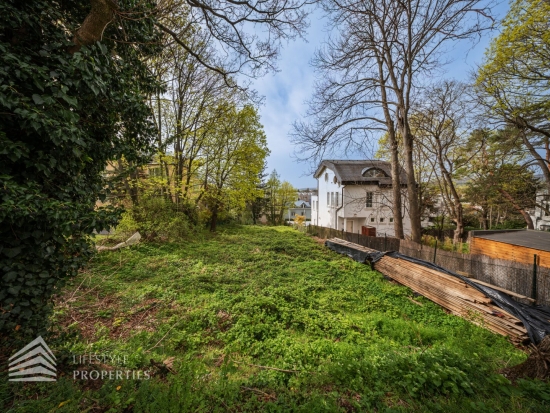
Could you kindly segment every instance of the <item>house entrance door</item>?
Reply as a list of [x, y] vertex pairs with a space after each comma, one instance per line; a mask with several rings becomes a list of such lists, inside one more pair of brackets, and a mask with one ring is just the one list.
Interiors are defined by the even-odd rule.
[[354, 224], [353, 220], [347, 220], [347, 224], [345, 225], [347, 225], [346, 232], [348, 232], [353, 233], [354, 226], [352, 225]]

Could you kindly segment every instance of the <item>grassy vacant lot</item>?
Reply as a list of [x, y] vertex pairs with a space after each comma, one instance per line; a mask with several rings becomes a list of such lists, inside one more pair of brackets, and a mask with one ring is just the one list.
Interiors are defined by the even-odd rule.
[[[369, 268], [330, 251], [311, 238], [288, 228], [235, 227], [195, 240], [169, 244], [144, 244], [121, 251], [101, 253], [64, 291], [56, 303], [55, 327], [48, 344], [56, 351], [63, 376], [57, 382], [27, 385], [0, 384], [0, 410], [14, 412], [124, 411], [129, 412], [284, 412], [288, 411], [317, 412], [411, 411], [440, 412], [549, 412], [550, 387], [542, 382], [521, 381], [513, 387], [497, 370], [523, 361], [526, 356], [503, 338], [446, 313], [441, 308], [401, 286], [389, 282]], [[105, 353], [122, 357], [118, 360], [87, 368], [151, 370], [151, 380], [101, 380], [73, 381], [72, 354]], [[172, 371], [161, 366], [166, 359]]]

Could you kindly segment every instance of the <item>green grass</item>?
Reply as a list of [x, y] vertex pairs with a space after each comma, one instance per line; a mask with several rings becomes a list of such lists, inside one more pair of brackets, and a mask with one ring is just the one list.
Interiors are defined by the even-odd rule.
[[[81, 274], [68, 285], [57, 300], [49, 345], [55, 350], [63, 376], [55, 383], [21, 385], [2, 381], [0, 385], [0, 410], [11, 412], [276, 412], [400, 412], [549, 412], [550, 386], [541, 382], [523, 381], [513, 386], [497, 371], [525, 360], [525, 355], [504, 339], [446, 312], [441, 308], [404, 287], [388, 282], [367, 267], [331, 251], [300, 232], [284, 227], [234, 227], [221, 229], [217, 235], [201, 235], [200, 239], [168, 244], [143, 244], [120, 251], [100, 253]], [[72, 354], [108, 353], [128, 358], [125, 363], [106, 363], [144, 371], [172, 356], [174, 373], [162, 374], [157, 367], [151, 380], [72, 381]]]

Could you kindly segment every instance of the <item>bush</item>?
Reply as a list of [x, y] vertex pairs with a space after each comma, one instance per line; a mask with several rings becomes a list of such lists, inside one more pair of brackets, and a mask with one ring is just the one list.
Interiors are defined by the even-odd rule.
[[139, 204], [130, 208], [127, 212], [125, 212], [119, 225], [116, 229], [117, 233], [126, 233], [128, 235], [138, 230], [145, 239], [150, 239], [175, 240], [183, 238], [196, 232], [196, 226], [189, 217], [188, 211], [191, 206], [182, 207], [178, 207], [172, 202], [163, 197], [150, 195], [141, 198]]

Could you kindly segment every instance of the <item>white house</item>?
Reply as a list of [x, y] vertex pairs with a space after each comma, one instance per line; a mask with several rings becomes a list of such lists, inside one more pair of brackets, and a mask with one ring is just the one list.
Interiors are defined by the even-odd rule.
[[539, 206], [537, 206], [528, 212], [532, 220], [534, 225], [534, 229], [539, 230], [550, 231], [550, 214], [546, 213], [546, 209], [550, 208], [550, 195], [547, 190], [543, 190], [538, 192], [536, 196], [536, 203], [545, 207], [544, 209]]
[[[317, 180], [318, 196], [312, 196], [312, 224], [357, 233], [362, 233], [362, 227], [375, 227], [377, 236], [385, 234], [389, 236], [395, 235], [392, 209], [393, 201], [392, 190], [391, 167], [389, 162], [374, 160], [322, 160], [314, 175]], [[406, 204], [406, 187], [407, 175], [401, 168], [400, 178], [403, 203]], [[410, 234], [411, 226], [408, 214], [404, 209], [403, 224], [405, 234]]]
[[306, 217], [306, 221], [311, 221], [311, 207], [310, 203], [302, 200], [297, 200], [290, 205], [287, 213], [287, 217], [288, 221], [294, 221], [294, 219], [297, 215], [301, 215]]

